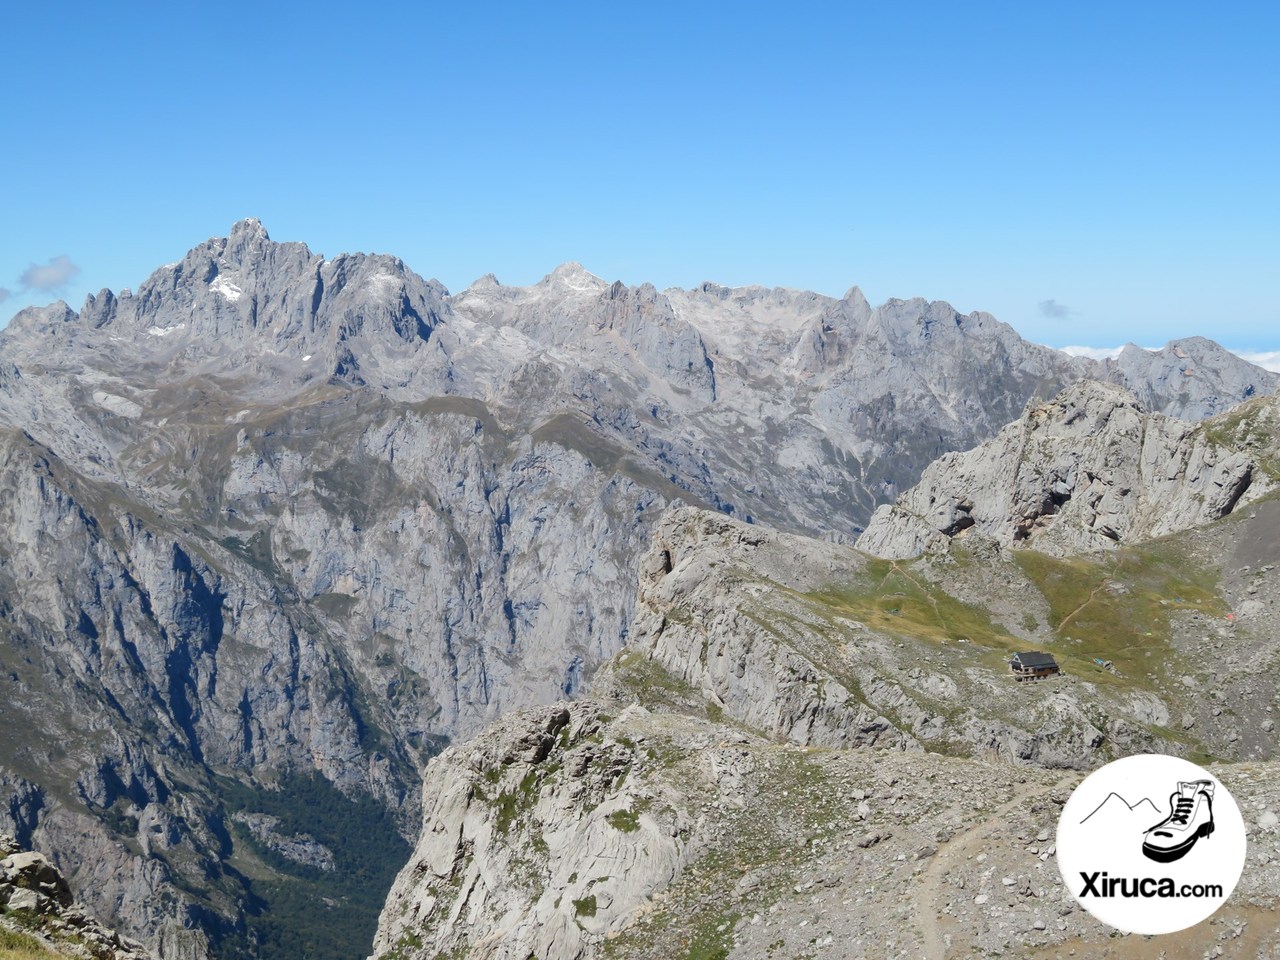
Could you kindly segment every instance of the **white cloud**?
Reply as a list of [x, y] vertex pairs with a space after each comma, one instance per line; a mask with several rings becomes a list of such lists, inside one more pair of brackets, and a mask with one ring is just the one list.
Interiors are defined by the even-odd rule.
[[1280, 372], [1280, 350], [1274, 351], [1231, 351], [1245, 360], [1274, 372]]
[[[1099, 359], [1116, 358], [1123, 350], [1124, 346], [1110, 347], [1096, 347], [1072, 345], [1056, 348], [1069, 355]], [[1160, 348], [1143, 347], [1152, 353]]]
[[64, 287], [80, 273], [80, 267], [72, 262], [67, 255], [58, 255], [42, 265], [32, 264], [21, 274], [20, 282], [27, 289], [48, 292], [56, 291]]
[[0, 287], [0, 303], [2, 303], [9, 299], [12, 295], [12, 292], [6, 288]]

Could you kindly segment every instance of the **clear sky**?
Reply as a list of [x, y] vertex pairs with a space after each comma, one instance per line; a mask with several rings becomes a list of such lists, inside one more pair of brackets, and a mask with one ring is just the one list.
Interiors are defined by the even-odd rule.
[[3, 125], [0, 255], [1, 321], [26, 304], [129, 286], [243, 216], [259, 216], [276, 240], [302, 240], [325, 255], [357, 250], [390, 252], [457, 291], [488, 271], [508, 283], [530, 283], [570, 258], [607, 279], [685, 286], [703, 281], [795, 286], [837, 295], [857, 283], [873, 302], [918, 295], [992, 312], [1038, 342], [1102, 347], [1203, 333], [1237, 349], [1280, 350], [1280, 5], [1272, 3], [802, 3], [288, 4], [16, 3], [6, 11], [0, 53]]

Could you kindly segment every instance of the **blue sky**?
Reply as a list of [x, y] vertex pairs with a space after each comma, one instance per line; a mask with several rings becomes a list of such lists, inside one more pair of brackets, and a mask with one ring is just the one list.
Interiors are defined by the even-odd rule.
[[303, 240], [327, 255], [350, 250], [390, 252], [456, 291], [490, 270], [506, 283], [529, 283], [570, 258], [609, 279], [686, 286], [702, 281], [787, 285], [837, 294], [858, 283], [872, 301], [920, 295], [994, 313], [1030, 338], [1055, 345], [1153, 344], [1200, 332], [1238, 349], [1280, 350], [1280, 78], [1274, 62], [1280, 5], [1258, 3], [1002, 4], [597, 4], [354, 5], [352, 4], [17, 4], [7, 12], [0, 81], [5, 96], [0, 286], [10, 291], [0, 316], [61, 295], [77, 306], [87, 291], [137, 286], [152, 269], [247, 215], [260, 217], [276, 240]]

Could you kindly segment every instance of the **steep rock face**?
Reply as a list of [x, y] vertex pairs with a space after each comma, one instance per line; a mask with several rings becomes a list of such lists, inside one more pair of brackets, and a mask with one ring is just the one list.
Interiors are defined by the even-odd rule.
[[[172, 931], [200, 927], [223, 937], [239, 922], [239, 881], [217, 865], [230, 854], [211, 770], [317, 771], [342, 790], [370, 793], [398, 810], [412, 810], [417, 768], [443, 737], [478, 725], [510, 705], [554, 699], [576, 689], [588, 663], [615, 649], [624, 624], [622, 559], [655, 498], [629, 479], [595, 471], [581, 454], [552, 443], [532, 443], [513, 453], [474, 416], [426, 408], [369, 430], [376, 454], [352, 449], [332, 460], [312, 448], [309, 464], [297, 448], [314, 421], [278, 420], [229, 453], [228, 479], [210, 495], [189, 483], [173, 487], [196, 510], [211, 501], [236, 505], [212, 537], [175, 525], [121, 491], [80, 476], [46, 448], [23, 435], [10, 435], [3, 447], [6, 481], [3, 583], [10, 620], [0, 661], [11, 675], [5, 713], [5, 754], [0, 763], [37, 785], [41, 802], [12, 808], [11, 830], [27, 817], [29, 834], [64, 858], [72, 875], [114, 863], [106, 882], [84, 886], [138, 933], [178, 943]], [[586, 528], [593, 538], [570, 559], [549, 556], [547, 542], [566, 542]], [[221, 918], [171, 893], [170, 885], [205, 890]], [[411, 438], [426, 422], [437, 442], [425, 448]], [[385, 499], [364, 504], [361, 491], [380, 491]], [[547, 602], [559, 589], [569, 601]], [[496, 649], [481, 638], [502, 637]]]
[[[1152, 660], [1131, 649], [1109, 670], [1072, 651], [1074, 642], [1123, 630], [1122, 619], [1105, 613], [1096, 629], [1081, 608], [1070, 620], [1029, 625], [1015, 638], [1004, 618], [1040, 620], [1056, 577], [1032, 579], [992, 541], [973, 536], [943, 556], [900, 564], [869, 560], [852, 550], [682, 508], [665, 517], [642, 564], [635, 643], [600, 670], [586, 699], [512, 716], [431, 761], [424, 781], [424, 825], [414, 856], [398, 878], [380, 920], [374, 955], [381, 960], [428, 960], [441, 956], [551, 960], [798, 955], [839, 942], [850, 955], [915, 957], [1063, 948], [1094, 956], [1115, 934], [1083, 913], [1061, 883], [1050, 838], [1070, 788], [1113, 752], [1221, 750], [1233, 763], [1214, 767], [1239, 801], [1259, 845], [1226, 915], [1260, 925], [1258, 944], [1275, 935], [1278, 920], [1257, 907], [1279, 894], [1274, 744], [1239, 736], [1241, 727], [1269, 729], [1278, 691], [1270, 669], [1280, 653], [1274, 610], [1247, 633], [1215, 635], [1250, 658], [1240, 662], [1203, 636], [1221, 616], [1205, 617], [1187, 588], [1222, 578], [1229, 594], [1262, 595], [1277, 579], [1274, 544], [1260, 545], [1278, 518], [1271, 499], [1250, 514], [1170, 539], [1156, 555], [1135, 553], [1105, 572], [1127, 607], [1151, 605], [1140, 587], [1179, 571], [1186, 609], [1165, 623], [1139, 616]], [[1053, 648], [1066, 672], [1053, 680], [1018, 684], [1001, 661], [1011, 645]], [[858, 704], [872, 703], [879, 734], [874, 741], [855, 735]], [[1009, 926], [994, 925], [985, 903], [998, 899]], [[959, 596], [982, 600], [991, 617], [983, 623]], [[1088, 564], [1069, 561], [1077, 579]], [[1189, 569], [1193, 556], [1212, 570]]]
[[1106, 363], [1112, 380], [1132, 391], [1145, 409], [1186, 420], [1199, 420], [1219, 414], [1239, 402], [1275, 392], [1275, 381], [1268, 377], [1260, 378], [1253, 366], [1204, 337], [1194, 337], [1172, 341], [1159, 350], [1146, 350], [1131, 344], [1125, 347], [1117, 358]]
[[[912, 482], [935, 454], [984, 439], [1036, 397], [1099, 367], [1026, 342], [984, 314], [962, 317], [945, 304], [895, 300], [873, 310], [856, 289], [839, 300], [801, 291], [704, 285], [689, 292], [610, 284], [570, 264], [530, 287], [504, 287], [490, 276], [456, 297], [388, 255], [321, 257], [300, 244], [272, 242], [257, 221], [244, 221], [128, 291], [22, 312], [0, 336], [0, 663], [14, 696], [0, 698], [0, 823], [45, 847], [102, 913], [171, 958], [258, 948], [256, 877], [287, 886], [305, 881], [262, 826], [291, 792], [326, 784], [325, 813], [377, 798], [407, 833], [416, 817], [420, 765], [443, 746], [510, 710], [571, 697], [628, 638], [636, 592], [635, 567], [664, 508], [678, 500], [847, 543], [878, 504]], [[892, 689], [867, 709], [835, 705], [819, 718], [785, 717], [800, 733], [875, 725], [897, 695]], [[279, 837], [311, 836], [344, 867], [335, 839], [302, 822]], [[920, 738], [914, 718], [891, 736]], [[1239, 383], [1217, 390], [1226, 405]]]
[[[1023, 542], [1045, 552], [1060, 554], [1099, 549], [1156, 537], [1215, 520], [1275, 488], [1276, 478], [1262, 467], [1267, 451], [1233, 443], [1216, 420], [1197, 425], [1146, 412], [1127, 391], [1112, 386], [1087, 381], [1069, 388], [1050, 402], [1033, 406], [993, 440], [971, 451], [945, 455], [925, 470], [920, 483], [891, 504], [878, 508], [857, 546], [877, 556], [901, 559], [944, 544], [947, 538], [978, 532], [1006, 545]], [[1267, 398], [1226, 417], [1272, 418], [1275, 401]], [[1280, 439], [1271, 433], [1271, 450], [1280, 447]]]
[[[1235, 357], [1208, 340], [1181, 341], [1180, 351], [1203, 369], [1194, 392], [1156, 365], [1076, 358], [1021, 339], [1011, 328], [985, 313], [960, 314], [944, 301], [893, 300], [873, 309], [855, 286], [841, 300], [803, 291], [749, 287], [732, 289], [708, 283], [687, 291], [611, 285], [570, 263], [530, 287], [508, 287], [489, 276], [451, 299], [455, 327], [472, 331], [467, 338], [509, 358], [506, 379], [494, 379], [494, 391], [504, 404], [545, 403], [549, 393], [561, 388], [601, 432], [697, 498], [739, 518], [750, 518], [797, 531], [853, 539], [876, 506], [912, 484], [927, 464], [947, 451], [969, 448], [1017, 417], [1030, 399], [1043, 400], [1083, 377], [1111, 380], [1138, 389], [1162, 410], [1191, 418], [1220, 412], [1252, 396], [1273, 393], [1280, 379]], [[468, 368], [475, 354], [455, 355], [456, 366]], [[596, 371], [600, 376], [569, 376], [566, 368]], [[799, 486], [805, 498], [781, 494]]]
[[417, 848], [392, 890], [373, 948], [377, 954], [407, 958], [457, 954], [494, 960], [522, 960], [530, 956], [572, 959], [585, 956], [628, 925], [652, 894], [670, 884], [685, 863], [693, 820], [684, 802], [649, 776], [655, 766], [652, 740], [659, 728], [638, 705], [611, 721], [594, 702], [544, 708], [504, 719], [471, 742], [446, 751], [429, 765], [424, 783], [424, 825]]
[[53, 453], [23, 434], [0, 436], [0, 470], [7, 494], [0, 512], [6, 527], [0, 583], [6, 613], [0, 655], [5, 690], [0, 778], [12, 784], [0, 824], [51, 852], [93, 909], [117, 918], [167, 956], [204, 957], [210, 938], [225, 938], [240, 921], [244, 891], [222, 809], [223, 790], [213, 774], [257, 766], [279, 772], [315, 769], [347, 791], [365, 790], [398, 806], [410, 788], [411, 746], [387, 746], [369, 733], [390, 727], [383, 705], [360, 695], [361, 682], [339, 649], [247, 560], [219, 544], [191, 543], [186, 536], [112, 490], [75, 474]]
[[[847, 750], [810, 751], [776, 743], [712, 722], [683, 717], [668, 721], [682, 732], [670, 739], [652, 731], [652, 718], [639, 728], [652, 743], [673, 748], [665, 767], [644, 771], [645, 784], [659, 784], [666, 803], [697, 810], [678, 869], [651, 889], [642, 907], [613, 920], [607, 939], [592, 934], [602, 901], [584, 897], [571, 904], [560, 926], [577, 928], [566, 939], [534, 938], [521, 923], [547, 896], [541, 878], [561, 867], [556, 857], [541, 874], [509, 882], [505, 928], [478, 912], [432, 910], [425, 923], [414, 921], [420, 904], [439, 901], [438, 876], [428, 868], [403, 872], [384, 913], [374, 956], [388, 960], [432, 960], [440, 956], [491, 958], [654, 960], [685, 956], [721, 956], [732, 960], [811, 955], [815, 948], [855, 956], [900, 957], [1017, 955], [1031, 949], [1098, 957], [1114, 947], [1114, 930], [1086, 915], [1062, 883], [1050, 839], [1063, 803], [1082, 776], [961, 758]], [[1247, 951], [1274, 942], [1280, 923], [1267, 906], [1280, 892], [1277, 763], [1217, 764], [1212, 772], [1230, 787], [1246, 818], [1251, 843], [1241, 883], [1220, 914], [1223, 923], [1188, 931], [1198, 955], [1241, 941]], [[496, 821], [471, 809], [465, 814], [427, 820], [426, 829], [452, 835], [496, 830]], [[478, 847], [461, 852], [455, 871], [478, 875], [500, 869], [505, 850]], [[616, 831], [610, 845], [624, 864], [647, 854], [649, 836]], [[572, 780], [539, 793], [539, 806], [565, 803], [575, 788]], [[1001, 922], [994, 924], [988, 902], [1000, 904]], [[521, 954], [533, 942], [543, 950]]]

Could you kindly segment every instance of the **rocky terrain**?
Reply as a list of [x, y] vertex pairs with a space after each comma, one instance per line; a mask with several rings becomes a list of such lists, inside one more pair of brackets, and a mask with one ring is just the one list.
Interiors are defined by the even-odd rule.
[[[644, 715], [633, 705], [586, 740], [615, 765], [565, 772], [583, 750], [575, 735], [540, 764], [516, 759], [492, 775], [464, 760], [450, 770], [474, 792], [434, 821], [393, 893], [375, 945], [378, 957], [415, 957], [804, 958], [1017, 956], [1022, 957], [1268, 957], [1280, 933], [1276, 774], [1276, 763], [1214, 766], [1214, 774], [1230, 786], [1246, 815], [1251, 841], [1243, 878], [1229, 904], [1206, 924], [1172, 938], [1119, 937], [1080, 909], [1063, 885], [1053, 855], [1057, 814], [1082, 775], [933, 755], [924, 763], [911, 753], [801, 748], [752, 735], [738, 728], [663, 714]], [[545, 714], [536, 715], [495, 748], [500, 756]], [[575, 704], [566, 708], [591, 731], [598, 716]], [[507, 817], [494, 797], [520, 805]], [[593, 847], [561, 841], [580, 832]], [[490, 795], [488, 782], [508, 792]]]
[[[599, 673], [588, 698], [511, 716], [431, 761], [424, 785], [424, 822], [416, 850], [392, 890], [374, 945], [377, 958], [416, 958], [921, 957], [1269, 957], [1280, 938], [1280, 798], [1274, 715], [1280, 704], [1277, 682], [1280, 500], [1272, 495], [1226, 519], [1145, 545], [1125, 545], [1093, 559], [1059, 559], [976, 535], [911, 561], [880, 561], [849, 549], [685, 509], [664, 520], [645, 559], [634, 643]], [[1119, 937], [1081, 910], [1060, 882], [1053, 839], [1060, 807], [1087, 771], [1114, 757], [1152, 748], [1206, 762], [1233, 792], [1246, 818], [1250, 847], [1243, 878], [1226, 907], [1210, 921], [1174, 938]], [[1017, 684], [1004, 661], [1014, 647], [1053, 650], [1065, 674], [1039, 683]], [[1108, 654], [1113, 670], [1091, 661], [1096, 651]]]
[[[637, 568], [666, 509], [679, 501], [838, 544], [852, 542], [877, 506], [909, 488], [934, 457], [988, 439], [1026, 407], [1087, 376], [1135, 389], [1149, 409], [1196, 418], [1275, 391], [1277, 378], [1200, 339], [1099, 363], [1027, 343], [993, 317], [914, 299], [871, 307], [856, 289], [839, 299], [793, 290], [704, 286], [685, 291], [607, 283], [570, 263], [530, 287], [505, 287], [489, 276], [456, 296], [387, 255], [319, 256], [300, 243], [274, 243], [258, 221], [244, 221], [128, 290], [20, 313], [0, 335], [0, 709], [0, 827], [46, 852], [98, 912], [166, 958], [354, 956], [369, 942], [382, 894], [417, 833], [421, 770], [431, 756], [513, 710], [580, 696], [589, 677], [634, 638], [653, 651], [656, 612], [636, 614]], [[1073, 714], [1060, 743], [986, 715], [967, 730], [936, 719], [929, 680], [893, 680], [857, 696], [858, 670], [819, 658], [808, 638], [797, 656], [831, 673], [830, 697], [813, 716], [792, 686], [767, 680], [777, 705], [750, 707], [796, 743], [975, 741], [1077, 764], [1099, 723]], [[1143, 716], [1131, 694], [1102, 692], [1117, 717]], [[1165, 735], [1128, 722], [1127, 742], [1161, 742]], [[855, 620], [836, 596], [820, 616]]]
[[890, 504], [878, 508], [857, 544], [863, 551], [899, 560], [932, 548], [944, 548], [948, 538], [980, 533], [1006, 545], [1023, 542], [1043, 552], [1061, 555], [1097, 550], [1164, 535], [1218, 519], [1280, 486], [1280, 406], [1274, 397], [1259, 398], [1198, 424], [1146, 412], [1126, 390], [1086, 380], [1047, 402], [1033, 406], [990, 441], [970, 451], [945, 455], [926, 468], [919, 484]]
[[66, 880], [42, 853], [24, 851], [14, 838], [0, 833], [0, 956], [8, 960], [53, 960], [64, 957], [80, 960], [151, 960], [152, 955], [139, 943], [120, 936], [79, 907]]

